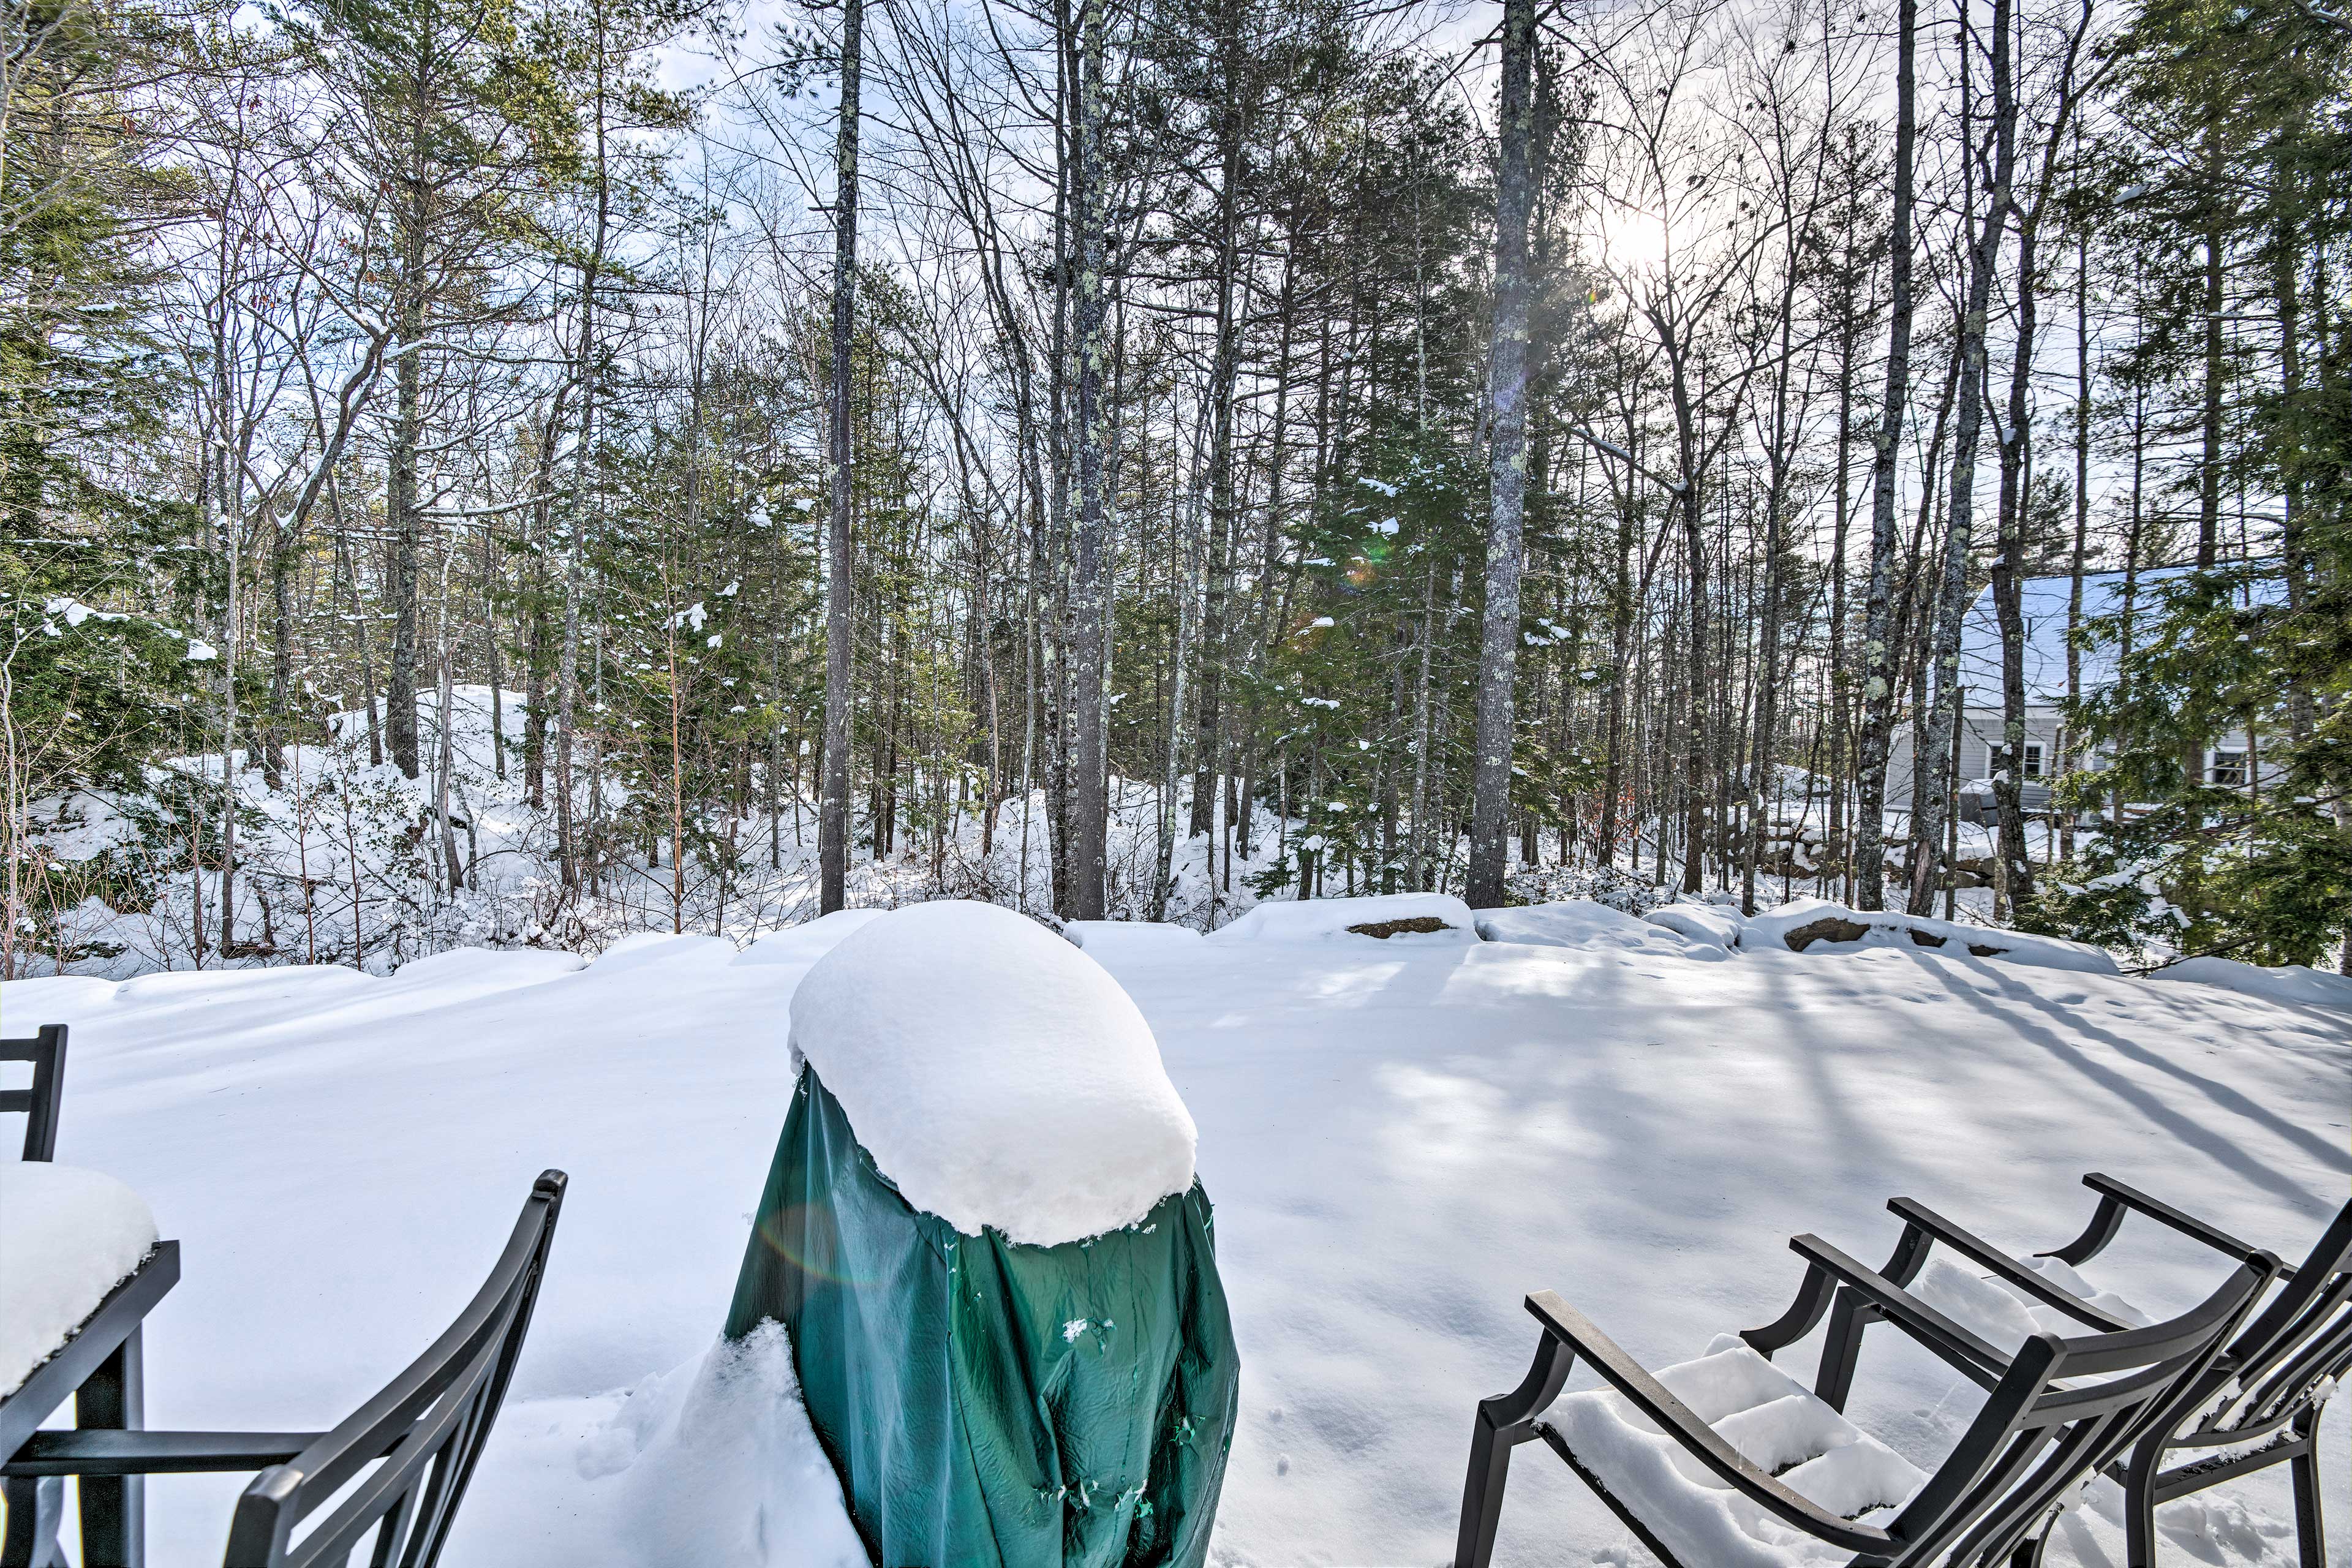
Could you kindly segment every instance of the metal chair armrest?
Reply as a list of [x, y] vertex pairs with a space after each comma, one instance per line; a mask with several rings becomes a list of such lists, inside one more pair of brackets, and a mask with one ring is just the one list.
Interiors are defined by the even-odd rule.
[[[1528, 1297], [1526, 1305], [1549, 1335], [1588, 1362], [1608, 1384], [1724, 1481], [1784, 1521], [1838, 1547], [1860, 1552], [1883, 1552], [1895, 1542], [1885, 1531], [1850, 1521], [1807, 1499], [1748, 1460], [1638, 1363], [1556, 1293], [1546, 1290]], [[1538, 1429], [1551, 1442], [1562, 1441], [1540, 1422]]]
[[1909, 1226], [1947, 1246], [2021, 1291], [2090, 1327], [2104, 1331], [2115, 1331], [2135, 1326], [2054, 1284], [1972, 1233], [1913, 1199], [1897, 1196], [1886, 1205]]
[[289, 1460], [322, 1435], [315, 1432], [170, 1432], [100, 1429], [38, 1430], [0, 1470], [7, 1477], [121, 1476], [257, 1470]]
[[[2084, 1184], [2101, 1195], [2099, 1205], [2083, 1232], [2068, 1243], [2037, 1255], [2054, 1258], [2070, 1265], [2080, 1265], [2103, 1250], [2115, 1237], [2126, 1212], [2136, 1212], [2242, 1263], [2261, 1250], [2252, 1244], [2102, 1173], [2093, 1172], [2082, 1177]], [[2282, 1268], [2279, 1278], [2292, 1279], [2293, 1270]]]
[[1980, 1378], [1986, 1373], [1997, 1374], [2008, 1369], [2011, 1356], [1874, 1270], [1810, 1233], [1790, 1238], [1790, 1247], [1873, 1306], [1885, 1319], [1901, 1328], [1916, 1341], [1962, 1373]]

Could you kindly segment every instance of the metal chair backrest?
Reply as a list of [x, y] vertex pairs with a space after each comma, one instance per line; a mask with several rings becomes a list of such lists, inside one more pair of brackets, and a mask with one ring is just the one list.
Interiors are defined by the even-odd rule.
[[2042, 1526], [2071, 1489], [2118, 1457], [2151, 1429], [2179, 1419], [2216, 1360], [2280, 1265], [2264, 1253], [2246, 1261], [2205, 1301], [2165, 1324], [2068, 1339], [2045, 1332], [2028, 1338], [1945, 1463], [1885, 1527], [1903, 1545], [1897, 1563], [1989, 1563], [2001, 1561]]
[[567, 1181], [563, 1172], [547, 1171], [539, 1177], [503, 1253], [484, 1286], [448, 1330], [401, 1375], [341, 1423], [289, 1461], [261, 1472], [241, 1495], [233, 1520], [225, 1568], [342, 1568], [363, 1545], [373, 1568], [432, 1568], [495, 1419], [527, 1332]]
[[52, 1162], [59, 1115], [68, 1032], [64, 1025], [43, 1026], [35, 1038], [0, 1040], [0, 1062], [31, 1062], [33, 1076], [28, 1089], [0, 1089], [0, 1114], [21, 1111], [27, 1119], [22, 1157], [25, 1161]]
[[2338, 1212], [2306, 1258], [2231, 1343], [2225, 1357], [2207, 1375], [2205, 1395], [2192, 1402], [2181, 1437], [2196, 1447], [2211, 1447], [2249, 1442], [2275, 1431], [2305, 1412], [2326, 1386], [2352, 1372], [2352, 1202]]

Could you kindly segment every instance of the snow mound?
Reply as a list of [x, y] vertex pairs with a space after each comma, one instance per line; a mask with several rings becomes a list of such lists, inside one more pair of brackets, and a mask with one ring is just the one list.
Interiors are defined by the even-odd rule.
[[2153, 972], [2150, 978], [2207, 984], [2275, 1002], [2352, 1009], [2352, 977], [2334, 975], [2304, 965], [2261, 966], [2217, 957], [2194, 957]]
[[1445, 894], [1407, 893], [1353, 898], [1262, 902], [1213, 934], [1214, 940], [1278, 942], [1386, 939], [1424, 944], [1476, 942], [1475, 918], [1463, 900]]
[[1717, 905], [1693, 902], [1673, 904], [1651, 910], [1642, 918], [1648, 923], [1673, 931], [1703, 945], [1725, 951], [1741, 944], [1744, 919], [1736, 910]]
[[[1658, 1370], [1658, 1380], [1745, 1457], [1814, 1502], [1841, 1514], [1877, 1524], [1923, 1483], [1926, 1476], [1743, 1343], [1725, 1335], [1699, 1359]], [[1569, 1395], [1555, 1403], [1548, 1418], [1612, 1494], [1627, 1502], [1681, 1561], [1720, 1568], [1788, 1568], [1844, 1563], [1852, 1556], [1780, 1522], [1713, 1476], [1613, 1391], [1595, 1390]]]
[[552, 979], [584, 969], [588, 961], [576, 953], [561, 950], [456, 948], [401, 963], [394, 975], [401, 981], [436, 985], [457, 985], [469, 990], [484, 983], [499, 989]]
[[1664, 956], [1718, 962], [1729, 955], [1720, 944], [1702, 942], [1592, 900], [1572, 899], [1524, 907], [1475, 911], [1476, 931], [1486, 942], [1612, 951], [1643, 956]]
[[1203, 952], [1202, 933], [1188, 927], [1171, 922], [1100, 921], [1066, 921], [1062, 933], [1099, 963], [1112, 963], [1197, 957]]
[[820, 916], [815, 920], [759, 936], [732, 961], [740, 965], [768, 965], [812, 963], [828, 952], [843, 940], [888, 911], [870, 909], [843, 910]]
[[683, 960], [731, 961], [739, 951], [726, 939], [705, 934], [638, 931], [621, 938], [596, 958], [593, 966], [602, 977], [654, 964], [666, 964]]
[[121, 1280], [132, 1272], [156, 1243], [158, 1229], [147, 1204], [121, 1182], [97, 1171], [38, 1162], [0, 1163], [0, 1394], [15, 1389], [59, 1347]]
[[1196, 1126], [1165, 1072], [1155, 1037], [1131, 998], [1096, 961], [1036, 923], [998, 906], [958, 900], [910, 905], [866, 923], [818, 962], [798, 986], [791, 1005], [791, 1041], [841, 1103], [862, 1144], [909, 1203], [971, 1235], [992, 1226], [1017, 1244], [1060, 1245], [1133, 1225], [1163, 1197], [1188, 1190], [1193, 1182]]
[[573, 1461], [581, 1479], [613, 1493], [619, 1531], [642, 1563], [692, 1563], [705, 1568], [865, 1568], [865, 1552], [839, 1499], [838, 1483], [806, 1417], [785, 1330], [770, 1321], [737, 1343], [719, 1342], [700, 1361], [645, 1379], [627, 1392], [602, 1426], [579, 1441]]
[[2119, 973], [2112, 956], [2097, 947], [2051, 937], [1939, 921], [1892, 911], [1858, 911], [1819, 899], [1799, 899], [1748, 919], [1743, 941], [1747, 947], [1807, 952], [1819, 948], [1845, 952], [1860, 947], [1910, 947], [2057, 970], [2105, 974]]

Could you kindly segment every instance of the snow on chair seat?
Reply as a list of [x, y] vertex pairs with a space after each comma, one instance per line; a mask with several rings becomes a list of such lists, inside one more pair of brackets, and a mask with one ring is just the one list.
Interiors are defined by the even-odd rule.
[[[2189, 1499], [2231, 1478], [2281, 1464], [2289, 1467], [2301, 1568], [2325, 1568], [2318, 1454], [2319, 1410], [2337, 1381], [2352, 1372], [2352, 1202], [2336, 1214], [2299, 1267], [2278, 1269], [2278, 1287], [2168, 1416], [2151, 1425], [2109, 1464], [2096, 1489], [2120, 1484], [2126, 1561], [2142, 1568], [2155, 1562], [2159, 1505], [2179, 1504], [2166, 1530], [2195, 1542], [2216, 1534], [2215, 1510]], [[1886, 1205], [1906, 1226], [1885, 1266], [1874, 1272], [1827, 1247], [1791, 1242], [1811, 1263], [1796, 1302], [1781, 1319], [1742, 1338], [1769, 1356], [1830, 1318], [1818, 1388], [1832, 1404], [1843, 1405], [1877, 1290], [1906, 1289], [1939, 1314], [1949, 1331], [1929, 1347], [1979, 1383], [1990, 1387], [2034, 1332], [2064, 1332], [2077, 1324], [2113, 1333], [2144, 1326], [2148, 1319], [2122, 1298], [2095, 1287], [2075, 1270], [2105, 1249], [2128, 1215], [2137, 1215], [2237, 1263], [2268, 1256], [2221, 1228], [2095, 1171], [2082, 1180], [2101, 1199], [2086, 1227], [2074, 1240], [2031, 1258], [2016, 1258], [1912, 1198], [1896, 1197]]]
[[[1916, 1492], [1927, 1476], [1734, 1337], [1721, 1336], [1704, 1357], [1658, 1370], [1656, 1379], [1748, 1461], [1832, 1513], [1873, 1522]], [[1618, 1394], [1597, 1389], [1561, 1397], [1547, 1417], [1599, 1486], [1639, 1515], [1672, 1554], [1685, 1562], [1746, 1568], [1843, 1562], [1846, 1555], [1780, 1522], [1709, 1470]]]
[[[1830, 1407], [1842, 1403], [1842, 1390], [1790, 1401], [1796, 1385], [1767, 1376], [1763, 1361], [1717, 1351], [1674, 1372], [1685, 1393], [1636, 1362], [1554, 1292], [1537, 1292], [1525, 1304], [1542, 1330], [1533, 1362], [1517, 1389], [1479, 1402], [1475, 1422], [1454, 1568], [1486, 1568], [1492, 1559], [1512, 1448], [1538, 1438], [1555, 1452], [1668, 1568], [1776, 1568], [1845, 1563], [1855, 1568], [1983, 1568], [2009, 1558], [2032, 1568], [2064, 1501], [2147, 1432], [2177, 1420], [2281, 1264], [2266, 1252], [2248, 1257], [2201, 1304], [2161, 1325], [2069, 1338], [2036, 1331], [2008, 1358], [1924, 1301], [1809, 1235], [1790, 1240], [1801, 1256], [1835, 1262], [1839, 1301], [1865, 1297], [1868, 1310], [1988, 1383], [1988, 1397], [1932, 1476], [1888, 1464]], [[1751, 1346], [1800, 1319], [1819, 1321], [1817, 1267], [1797, 1305], [1780, 1322], [1742, 1336]], [[1579, 1365], [1600, 1374], [1612, 1394], [1559, 1396]]]

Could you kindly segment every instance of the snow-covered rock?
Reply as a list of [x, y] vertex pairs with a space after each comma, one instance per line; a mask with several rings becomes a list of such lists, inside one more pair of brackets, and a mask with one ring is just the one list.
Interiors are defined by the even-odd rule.
[[1465, 943], [1479, 941], [1475, 916], [1463, 900], [1447, 894], [1407, 893], [1363, 897], [1263, 902], [1213, 934], [1213, 940], [1234, 942], [1303, 942], [1385, 940], [1423, 943]]
[[1194, 1177], [1195, 1124], [1164, 1070], [1156, 1039], [1135, 1004], [1099, 963], [1034, 921], [996, 906], [964, 900], [910, 905], [867, 922], [817, 962], [791, 1002], [791, 1042], [841, 1103], [862, 1144], [909, 1203], [973, 1235], [992, 1226], [1016, 1243], [1057, 1246], [1139, 1221], [1161, 1198], [1188, 1190]]
[[2079, 973], [2111, 974], [2119, 973], [2112, 956], [2095, 946], [2045, 936], [1935, 920], [1893, 911], [1859, 911], [1823, 900], [1799, 899], [1748, 919], [1742, 941], [1747, 949], [1783, 949], [1793, 952], [1845, 952], [1865, 947], [1907, 947]]
[[1668, 905], [1651, 910], [1642, 918], [1649, 923], [1677, 933], [1696, 942], [1725, 951], [1742, 943], [1743, 919], [1735, 909], [1707, 903], [1687, 902]]
[[125, 1184], [100, 1172], [42, 1162], [0, 1163], [0, 1394], [13, 1390], [58, 1349], [121, 1279], [133, 1271], [157, 1241], [157, 1226], [146, 1203]]
[[618, 940], [596, 958], [593, 967], [607, 977], [621, 971], [674, 964], [683, 960], [731, 961], [738, 952], [733, 944], [722, 938], [700, 933], [677, 933], [656, 931], [635, 931]]
[[1102, 963], [1200, 957], [1202, 934], [1189, 927], [1171, 922], [1100, 921], [1076, 921], [1064, 923], [1063, 935]]
[[733, 962], [739, 965], [814, 963], [848, 936], [888, 911], [872, 909], [843, 910], [828, 913], [813, 921], [759, 936]]
[[1516, 908], [1477, 910], [1475, 916], [1477, 933], [1487, 942], [1612, 951], [1645, 956], [1665, 956], [1718, 962], [1729, 955], [1722, 944], [1698, 941], [1673, 930], [1589, 900], [1572, 899]]
[[2261, 966], [2212, 956], [2194, 957], [2153, 972], [2150, 977], [2216, 986], [2275, 1002], [2326, 1006], [2352, 1010], [2352, 977], [2332, 974], [2302, 965]]

